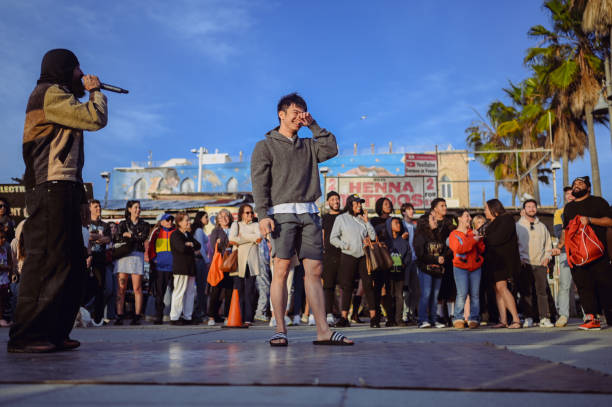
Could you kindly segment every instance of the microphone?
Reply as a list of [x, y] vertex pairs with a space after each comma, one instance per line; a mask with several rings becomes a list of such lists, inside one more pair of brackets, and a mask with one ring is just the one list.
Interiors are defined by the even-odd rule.
[[104, 83], [100, 83], [100, 88], [108, 91], [125, 94], [128, 94], [129, 92], [128, 90], [118, 87], [108, 84]]

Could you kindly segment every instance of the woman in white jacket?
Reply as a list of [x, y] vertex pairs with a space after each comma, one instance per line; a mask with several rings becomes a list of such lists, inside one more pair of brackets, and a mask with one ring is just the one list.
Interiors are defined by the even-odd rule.
[[244, 204], [239, 208], [238, 215], [238, 221], [232, 224], [229, 235], [230, 244], [238, 248], [238, 266], [236, 271], [230, 275], [234, 275], [234, 288], [238, 289], [242, 316], [245, 324], [252, 324], [255, 312], [257, 290], [256, 279], [260, 272], [258, 244], [262, 241], [258, 223], [253, 221], [254, 217], [254, 211], [250, 204]]
[[[370, 327], [380, 327], [380, 318], [378, 314], [380, 299], [380, 294], [383, 283], [383, 278], [376, 273], [370, 276], [367, 271], [365, 255], [363, 250], [364, 240], [369, 237], [373, 241], [376, 237], [375, 230], [369, 222], [367, 212], [363, 210], [362, 205], [365, 201], [356, 194], [348, 196], [343, 212], [335, 220], [330, 236], [330, 243], [341, 250], [339, 277], [340, 284], [342, 288], [341, 311], [341, 317], [336, 323], [337, 327], [349, 327], [348, 314], [356, 276], [361, 278], [370, 313]], [[359, 313], [354, 308], [353, 313]]]

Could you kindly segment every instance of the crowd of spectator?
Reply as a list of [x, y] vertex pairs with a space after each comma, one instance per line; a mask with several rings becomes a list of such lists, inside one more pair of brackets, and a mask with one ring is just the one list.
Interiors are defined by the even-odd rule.
[[[507, 212], [498, 199], [487, 200], [483, 214], [464, 209], [449, 211], [443, 198], [433, 199], [430, 209], [416, 219], [414, 207], [409, 203], [402, 204], [397, 217], [390, 199], [381, 198], [375, 203], [376, 215], [369, 216], [359, 195], [349, 195], [342, 209], [339, 193], [328, 192], [322, 222], [324, 247], [323, 282], [327, 322], [338, 327], [349, 327], [367, 318], [371, 328], [414, 325], [420, 328], [438, 328], [475, 329], [484, 325], [496, 328], [562, 327], [567, 325], [572, 308], [583, 315], [582, 330], [601, 329], [600, 316], [611, 318], [612, 279], [606, 232], [611, 217], [609, 204], [601, 198], [591, 196], [588, 177], [581, 177], [564, 190], [566, 206], [555, 213], [553, 235], [538, 217], [538, 204], [534, 199], [525, 200], [519, 217]], [[83, 232], [89, 278], [83, 297], [83, 307], [91, 312], [93, 325], [140, 325], [146, 313], [158, 326], [167, 321], [172, 325], [205, 324], [212, 326], [226, 322], [233, 292], [237, 290], [242, 318], [246, 325], [261, 323], [275, 324], [270, 308], [270, 284], [273, 268], [270, 259], [271, 243], [261, 235], [253, 207], [247, 203], [240, 206], [236, 221], [228, 210], [221, 210], [216, 216], [211, 233], [205, 232], [211, 221], [206, 211], [199, 211], [192, 220], [186, 212], [162, 214], [153, 227], [140, 217], [140, 202], [128, 200], [124, 219], [118, 223], [101, 221], [100, 201], [92, 200], [83, 218]], [[0, 327], [10, 326], [21, 266], [26, 255], [22, 235], [23, 223], [17, 225], [11, 220], [8, 203], [0, 198]], [[587, 219], [582, 223], [591, 227], [603, 247], [603, 254], [595, 260], [580, 264], [568, 257], [563, 231], [577, 215]], [[285, 320], [287, 324], [314, 324], [304, 293], [304, 273], [299, 261], [294, 261], [288, 282], [289, 298]], [[385, 270], [370, 270], [364, 246], [375, 241], [382, 243], [392, 259], [392, 266]], [[227, 260], [234, 251], [236, 264], [212, 283], [208, 277], [214, 255]], [[558, 274], [558, 291], [553, 297], [549, 281], [554, 272]], [[576, 284], [579, 300], [577, 307], [572, 278]]]

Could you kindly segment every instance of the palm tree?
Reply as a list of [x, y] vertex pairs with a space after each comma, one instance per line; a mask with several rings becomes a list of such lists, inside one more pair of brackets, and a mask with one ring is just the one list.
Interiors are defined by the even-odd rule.
[[[574, 6], [578, 11], [582, 11], [582, 28], [585, 32], [594, 34], [603, 40], [607, 37], [609, 42], [604, 53], [605, 57], [604, 61], [607, 95], [609, 101], [612, 97], [612, 79], [610, 69], [610, 55], [612, 51], [612, 0], [574, 0]], [[608, 103], [608, 111], [609, 117], [612, 117], [612, 104]], [[610, 126], [610, 137], [612, 145], [612, 126]]]
[[[500, 127], [501, 124], [510, 122], [518, 116], [518, 112], [514, 107], [506, 105], [498, 100], [489, 105], [485, 118], [478, 114], [479, 120], [475, 121], [465, 130], [467, 135], [466, 140], [469, 147], [476, 151], [491, 151], [508, 150], [520, 148], [520, 138], [517, 133]], [[499, 186], [501, 185], [512, 194], [512, 205], [516, 207], [516, 199], [518, 192], [517, 175], [524, 171], [519, 162], [518, 167], [513, 153], [491, 153], [476, 154], [476, 159], [482, 163], [494, 174], [495, 181], [495, 197], [499, 198]], [[526, 177], [522, 179], [521, 190], [525, 191], [531, 188], [530, 180]]]
[[[570, 118], [564, 129], [568, 131], [576, 128], [575, 123], [585, 117], [588, 133], [588, 145], [590, 153], [593, 184], [593, 190], [596, 195], [601, 195], [601, 186], [594, 131], [592, 111], [599, 95], [600, 83], [603, 76], [603, 68], [594, 36], [583, 31], [581, 25], [582, 15], [576, 7], [572, 7], [572, 0], [548, 0], [543, 5], [551, 14], [553, 26], [552, 32], [540, 24], [529, 29], [529, 35], [542, 41], [540, 46], [528, 50], [525, 62], [541, 75], [543, 82], [548, 90], [552, 109], [560, 114], [559, 119], [568, 114]], [[576, 142], [564, 142], [565, 149]], [[577, 134], [567, 133], [567, 137], [577, 137]], [[569, 159], [570, 152], [563, 152]], [[564, 171], [564, 183], [568, 182]]]

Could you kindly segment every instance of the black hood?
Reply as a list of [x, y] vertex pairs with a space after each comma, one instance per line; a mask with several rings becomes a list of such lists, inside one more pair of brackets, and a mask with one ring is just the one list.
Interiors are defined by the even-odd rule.
[[78, 60], [74, 53], [66, 49], [54, 49], [47, 52], [43, 58], [41, 65], [41, 73], [37, 84], [45, 83], [49, 83], [61, 85], [70, 89], [70, 91], [79, 97], [85, 93], [80, 80], [73, 82], [73, 74], [74, 68], [80, 65]]

